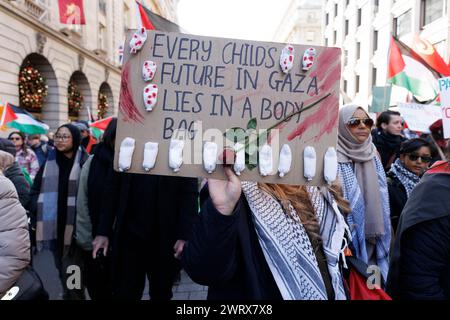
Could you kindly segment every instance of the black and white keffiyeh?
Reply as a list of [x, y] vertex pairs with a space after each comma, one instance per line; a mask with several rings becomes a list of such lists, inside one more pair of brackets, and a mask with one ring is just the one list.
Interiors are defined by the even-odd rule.
[[[257, 183], [243, 181], [241, 185], [250, 208], [260, 244], [267, 262], [283, 298], [287, 300], [327, 300], [326, 290], [313, 249], [305, 229], [293, 207], [289, 205], [291, 215], [286, 213], [280, 203], [273, 197], [259, 188]], [[343, 251], [342, 246], [346, 230], [349, 232], [344, 218], [339, 211], [335, 202], [327, 190], [325, 194], [316, 187], [308, 187], [308, 191], [319, 221], [324, 250], [336, 300], [345, 300], [346, 298], [338, 263], [340, 255]]]
[[394, 174], [397, 177], [404, 187], [407, 193], [407, 195], [408, 199], [412, 191], [420, 181], [420, 177], [415, 174], [404, 167], [403, 163], [401, 162], [399, 158], [393, 163], [389, 172]]

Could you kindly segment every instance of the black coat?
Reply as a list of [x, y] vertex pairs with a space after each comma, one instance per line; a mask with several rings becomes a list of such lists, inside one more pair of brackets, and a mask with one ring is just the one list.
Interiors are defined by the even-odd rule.
[[142, 174], [120, 173], [113, 171], [105, 181], [105, 191], [109, 196], [110, 201], [105, 203], [100, 213], [99, 225], [110, 224], [107, 228], [112, 228], [112, 223], [114, 223], [112, 242], [112, 256], [113, 278], [120, 273], [119, 267], [123, 250], [128, 249], [123, 246], [126, 237], [137, 238], [149, 249], [141, 254], [156, 258], [161, 266], [167, 266], [167, 272], [175, 273], [179, 266], [178, 261], [173, 257], [174, 253], [173, 246], [177, 240], [187, 240], [191, 232], [192, 222], [198, 211], [198, 187], [196, 178], [173, 177]]
[[[244, 195], [242, 195], [232, 215], [227, 217], [216, 210], [210, 199], [205, 200], [200, 215], [195, 223], [191, 238], [185, 245], [182, 257], [182, 266], [191, 278], [196, 282], [203, 285], [209, 286], [208, 300], [225, 299], [274, 300], [281, 300], [282, 297], [267, 263], [260, 245], [252, 219], [251, 212]], [[202, 194], [202, 198], [206, 198], [206, 194]]]
[[387, 180], [389, 196], [390, 208], [391, 222], [394, 233], [396, 232], [399, 218], [408, 199], [406, 190], [403, 185], [397, 177], [391, 172], [387, 174]]
[[395, 299], [446, 299], [450, 299], [450, 174], [426, 174], [410, 195], [400, 218], [394, 249], [392, 253], [387, 285], [387, 292]]
[[19, 197], [19, 200], [23, 207], [27, 205], [29, 198], [30, 186], [26, 180], [20, 167], [16, 161], [8, 169], [4, 171], [5, 177], [12, 181], [15, 187]]

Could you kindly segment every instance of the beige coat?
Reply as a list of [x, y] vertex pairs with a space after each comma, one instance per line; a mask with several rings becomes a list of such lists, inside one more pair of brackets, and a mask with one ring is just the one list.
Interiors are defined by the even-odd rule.
[[19, 201], [18, 196], [14, 186], [10, 180], [4, 177], [0, 170], [0, 297], [15, 283], [30, 261], [30, 242], [26, 212]]

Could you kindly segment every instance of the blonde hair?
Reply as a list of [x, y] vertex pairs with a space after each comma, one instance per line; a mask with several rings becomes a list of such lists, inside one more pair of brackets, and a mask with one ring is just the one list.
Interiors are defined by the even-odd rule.
[[[319, 249], [322, 242], [320, 234], [320, 226], [312, 203], [307, 190], [305, 186], [299, 186], [275, 184], [267, 184], [261, 183], [257, 185], [263, 190], [279, 200], [285, 212], [290, 215], [289, 203], [294, 208], [297, 215], [305, 228], [313, 248], [315, 251]], [[334, 184], [328, 188], [339, 207], [341, 212], [345, 215], [351, 211], [349, 204], [343, 197], [342, 189], [339, 184]]]

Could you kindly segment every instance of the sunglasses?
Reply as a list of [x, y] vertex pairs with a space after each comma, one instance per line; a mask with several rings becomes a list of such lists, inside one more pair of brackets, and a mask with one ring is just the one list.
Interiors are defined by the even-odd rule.
[[421, 156], [414, 154], [408, 154], [408, 158], [412, 161], [416, 161], [420, 158], [422, 162], [427, 163], [431, 162], [432, 161], [432, 157], [428, 156]]
[[373, 126], [374, 122], [371, 118], [366, 118], [362, 119], [356, 118], [351, 118], [347, 123], [347, 125], [351, 128], [355, 128], [359, 126], [362, 122], [367, 128], [371, 128]]

